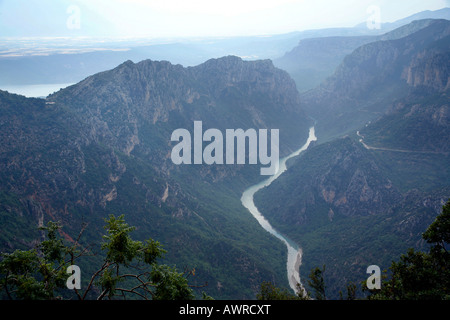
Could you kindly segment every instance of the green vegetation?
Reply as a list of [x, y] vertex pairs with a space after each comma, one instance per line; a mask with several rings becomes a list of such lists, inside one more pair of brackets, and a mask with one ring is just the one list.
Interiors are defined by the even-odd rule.
[[325, 271], [325, 264], [321, 269], [317, 267], [311, 270], [311, 271], [308, 282], [309, 287], [312, 288], [316, 300], [326, 300], [326, 288], [323, 275]]
[[[450, 254], [447, 249], [450, 242], [450, 199], [443, 207], [442, 212], [429, 226], [422, 236], [425, 241], [430, 244], [428, 252], [415, 250], [411, 248], [396, 261], [392, 261], [389, 272], [385, 271], [384, 278], [380, 289], [368, 289], [365, 280], [361, 284], [361, 289], [365, 296], [357, 297], [357, 285], [349, 281], [346, 287], [347, 295], [345, 299], [349, 300], [361, 299], [376, 300], [450, 300]], [[267, 282], [262, 283], [257, 298], [261, 300], [291, 300], [308, 299], [323, 300], [327, 299], [325, 275], [325, 265], [321, 269], [317, 267], [312, 269], [307, 282], [313, 295], [303, 295], [303, 291], [296, 295], [283, 290], [272, 284]], [[339, 294], [340, 300], [344, 299], [342, 290]]]
[[388, 280], [384, 281], [381, 290], [377, 291], [372, 290], [369, 299], [415, 300], [450, 300], [450, 254], [447, 249], [450, 242], [450, 199], [443, 208], [442, 212], [423, 234], [423, 239], [431, 245], [428, 252], [415, 251], [413, 248], [409, 249], [406, 254], [403, 254], [398, 262], [393, 262], [390, 268], [392, 274]]
[[[122, 299], [127, 298], [163, 300], [189, 300], [195, 297], [186, 277], [196, 272], [179, 273], [176, 268], [161, 264], [157, 261], [166, 252], [158, 241], [150, 239], [144, 242], [133, 240], [130, 235], [135, 228], [128, 225], [125, 221], [123, 215], [117, 217], [110, 215], [105, 224], [106, 233], [103, 237], [101, 248], [105, 253], [105, 258], [95, 273], [88, 277], [84, 276], [88, 281], [83, 287], [83, 291], [75, 286], [73, 294], [81, 300], [93, 297], [99, 300], [106, 299]], [[47, 238], [39, 243], [36, 248], [28, 250], [17, 250], [10, 254], [3, 253], [0, 265], [0, 287], [3, 297], [7, 299], [58, 299], [73, 298], [66, 286], [66, 281], [69, 277], [66, 271], [68, 266], [76, 264], [84, 256], [92, 253], [92, 248], [83, 248], [78, 241], [82, 232], [75, 243], [67, 246], [58, 235], [60, 225], [54, 222], [49, 222], [46, 227], [41, 228], [47, 232]]]
[[437, 93], [431, 94], [427, 92], [423, 92], [417, 89], [414, 93], [409, 96], [394, 103], [391, 110], [380, 119], [361, 129], [361, 133], [364, 137], [364, 142], [373, 147], [379, 147], [391, 149], [397, 149], [415, 152], [446, 154], [448, 155], [449, 150], [448, 141], [450, 137], [446, 115], [448, 111], [448, 93]]
[[285, 289], [282, 289], [270, 282], [265, 281], [261, 284], [259, 293], [257, 295], [257, 300], [306, 300], [309, 298], [303, 295], [304, 291], [298, 285], [298, 293], [295, 295]]

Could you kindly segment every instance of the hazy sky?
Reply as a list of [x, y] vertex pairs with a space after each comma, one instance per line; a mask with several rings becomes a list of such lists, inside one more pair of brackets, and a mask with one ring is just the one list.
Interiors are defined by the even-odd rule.
[[381, 22], [391, 22], [424, 10], [435, 10], [450, 6], [450, 0], [283, 0], [228, 0], [224, 1], [210, 0], [0, 0], [0, 35], [32, 36], [77, 35], [92, 35], [100, 33], [104, 35], [167, 37], [249, 35], [272, 34], [327, 27], [348, 27], [366, 21], [370, 14], [366, 10], [373, 5], [379, 7]]

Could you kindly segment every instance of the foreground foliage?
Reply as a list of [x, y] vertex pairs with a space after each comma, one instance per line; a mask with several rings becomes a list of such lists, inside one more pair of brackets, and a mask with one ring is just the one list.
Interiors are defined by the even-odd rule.
[[[143, 242], [133, 240], [129, 234], [136, 228], [130, 226], [126, 223], [123, 215], [117, 217], [111, 215], [106, 220], [104, 240], [101, 247], [105, 257], [101, 266], [97, 269], [83, 286], [84, 290], [79, 286], [73, 286], [73, 292], [78, 299], [104, 299], [133, 298], [161, 300], [189, 300], [194, 299], [193, 289], [188, 284], [187, 277], [191, 272], [180, 273], [173, 267], [158, 263], [157, 259], [162, 257], [165, 252], [160, 243], [152, 239]], [[3, 252], [0, 264], [0, 289], [4, 299], [64, 299], [70, 297], [71, 290], [67, 290], [69, 274], [66, 269], [77, 262], [80, 257], [91, 254], [88, 248], [82, 248], [79, 242], [82, 231], [77, 240], [71, 246], [65, 245], [62, 239], [57, 236], [61, 225], [50, 221], [47, 226], [40, 228], [46, 232], [46, 240], [41, 241], [34, 250], [17, 250], [9, 254]]]
[[380, 291], [371, 291], [370, 299], [418, 300], [446, 300], [450, 299], [450, 254], [447, 249], [450, 242], [450, 199], [443, 207], [443, 211], [428, 228], [423, 234], [422, 238], [430, 244], [430, 248], [428, 252], [420, 252], [410, 248], [407, 253], [401, 256], [399, 262], [393, 262], [390, 268], [392, 274], [390, 278], [384, 282]]

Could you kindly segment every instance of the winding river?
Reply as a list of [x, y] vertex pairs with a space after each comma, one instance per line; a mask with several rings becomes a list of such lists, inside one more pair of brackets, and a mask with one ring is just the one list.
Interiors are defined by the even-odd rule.
[[243, 206], [246, 207], [264, 229], [285, 243], [288, 251], [287, 258], [287, 274], [290, 287], [297, 293], [297, 283], [301, 284], [299, 272], [299, 268], [301, 264], [302, 254], [301, 248], [295, 243], [275, 230], [259, 211], [254, 202], [254, 194], [263, 188], [269, 185], [280, 176], [283, 172], [287, 170], [286, 163], [290, 158], [297, 156], [302, 152], [307, 149], [310, 143], [317, 140], [315, 133], [315, 128], [311, 127], [309, 131], [309, 136], [305, 144], [301, 148], [284, 158], [280, 159], [279, 169], [276, 174], [261, 182], [250, 187], [243, 192], [241, 199]]

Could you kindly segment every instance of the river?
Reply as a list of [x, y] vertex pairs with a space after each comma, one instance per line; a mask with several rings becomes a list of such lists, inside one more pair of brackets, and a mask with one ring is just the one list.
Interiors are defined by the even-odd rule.
[[297, 283], [301, 283], [299, 271], [302, 259], [302, 250], [298, 245], [287, 237], [281, 234], [270, 225], [270, 224], [260, 212], [254, 203], [254, 194], [263, 188], [271, 184], [275, 180], [284, 172], [287, 171], [286, 162], [293, 157], [297, 156], [302, 152], [307, 149], [310, 143], [317, 140], [315, 133], [315, 128], [311, 127], [309, 131], [309, 136], [305, 144], [299, 149], [284, 158], [280, 159], [279, 169], [276, 174], [261, 182], [250, 187], [243, 192], [241, 199], [243, 206], [246, 207], [264, 229], [285, 243], [288, 251], [286, 264], [287, 266], [287, 273], [289, 284], [293, 291], [297, 294]]

